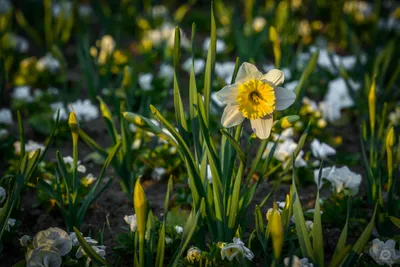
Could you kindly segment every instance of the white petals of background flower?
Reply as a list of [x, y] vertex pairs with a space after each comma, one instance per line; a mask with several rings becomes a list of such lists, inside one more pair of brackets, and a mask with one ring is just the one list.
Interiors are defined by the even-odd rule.
[[232, 77], [236, 64], [235, 62], [231, 62], [227, 61], [229, 62], [219, 63], [217, 62], [215, 65], [215, 72], [217, 76], [224, 80], [226, 84], [230, 84], [232, 79]]
[[60, 120], [67, 120], [69, 115], [69, 112], [73, 110], [71, 110], [70, 106], [72, 106], [75, 112], [78, 119], [79, 120], [86, 121], [90, 121], [98, 118], [99, 116], [99, 111], [97, 107], [98, 106], [93, 105], [89, 99], [83, 100], [78, 99], [78, 100], [72, 103], [68, 104], [68, 111], [65, 110], [65, 105], [61, 102], [55, 102], [51, 104], [50, 105], [50, 106], [54, 113], [53, 115], [53, 119], [56, 119], [58, 109], [59, 111], [60, 109]]
[[221, 251], [221, 255], [222, 259], [226, 258], [230, 261], [239, 256], [240, 257], [244, 257], [251, 261], [254, 257], [254, 255], [251, 250], [247, 248], [241, 240], [240, 238], [233, 237], [233, 243], [230, 243], [224, 246]]
[[0, 109], [0, 124], [11, 125], [13, 124], [13, 120], [11, 110], [9, 109], [4, 108]]
[[[332, 122], [340, 119], [341, 115], [341, 109], [353, 107], [354, 103], [348, 91], [348, 89], [344, 79], [340, 77], [330, 82], [328, 86], [328, 90], [324, 98], [324, 104], [321, 108], [323, 108], [324, 118]], [[349, 82], [354, 89], [358, 90], [360, 87], [360, 85], [355, 83], [350, 80]]]
[[33, 102], [34, 99], [31, 94], [29, 86], [17, 86], [19, 87], [15, 87], [14, 90], [12, 94], [12, 98], [15, 100], [23, 101], [24, 102], [29, 103]]
[[129, 216], [125, 215], [124, 218], [125, 222], [130, 226], [130, 230], [133, 232], [136, 232], [137, 228], [137, 223], [136, 214], [132, 215]]
[[[205, 67], [205, 63], [204, 59], [194, 59], [194, 72], [196, 75], [200, 73], [204, 68]], [[192, 65], [192, 60], [193, 59], [189, 58], [183, 63], [182, 67], [186, 72], [190, 73]]]
[[[345, 195], [349, 193], [353, 196], [358, 194], [360, 183], [361, 185], [362, 176], [353, 172], [346, 166], [340, 168], [334, 167], [327, 167], [322, 169], [321, 179], [325, 179], [330, 182], [334, 190], [338, 193], [344, 191]], [[318, 185], [319, 170], [314, 170], [314, 179], [316, 184]], [[320, 187], [323, 185], [321, 181]]]
[[154, 168], [151, 174], [151, 178], [156, 181], [160, 181], [163, 176], [165, 175], [166, 171], [166, 169], [162, 167], [157, 167], [155, 168]]
[[56, 248], [59, 252], [61, 256], [63, 256], [67, 254], [71, 251], [72, 247], [72, 242], [70, 237], [67, 232], [59, 228], [55, 227], [51, 227], [46, 230], [41, 231], [36, 234], [33, 240], [33, 244], [35, 248], [38, 248], [44, 246], [50, 246]]
[[176, 233], [178, 234], [182, 234], [183, 232], [183, 227], [182, 227], [178, 225], [176, 225], [175, 228]]
[[28, 251], [25, 256], [26, 260], [26, 266], [29, 267], [36, 267], [40, 266], [51, 267], [60, 267], [62, 263], [62, 259], [60, 254], [58, 250], [55, 248], [51, 246], [42, 246]]
[[[216, 41], [216, 52], [217, 54], [222, 53], [225, 51], [226, 47], [225, 41], [218, 39]], [[206, 53], [209, 49], [210, 43], [210, 39], [209, 37], [205, 39], [203, 45], [203, 49]]]
[[0, 186], [0, 204], [4, 202], [5, 201], [7, 197], [6, 190], [4, 188]]
[[400, 258], [400, 251], [396, 251], [395, 248], [395, 241], [390, 239], [385, 242], [380, 240], [377, 238], [372, 241], [372, 245], [369, 251], [370, 256], [380, 265], [386, 264], [390, 266], [391, 266], [396, 263], [397, 263]]
[[306, 258], [299, 259], [297, 256], [293, 255], [292, 258], [292, 263], [290, 266], [290, 258], [288, 257], [287, 256], [284, 260], [284, 266], [287, 267], [313, 267], [313, 264]]
[[147, 73], [145, 74], [139, 74], [138, 78], [138, 82], [142, 90], [146, 91], [150, 91], [152, 89], [152, 85], [153, 75], [151, 73]]
[[313, 155], [318, 158], [323, 159], [327, 158], [329, 156], [334, 155], [336, 154], [336, 150], [327, 144], [325, 143], [323, 143], [316, 139], [314, 139], [311, 143], [311, 147]]
[[160, 65], [159, 73], [159, 77], [163, 78], [169, 84], [173, 81], [174, 69], [171, 65], [163, 63], [163, 64]]
[[36, 64], [36, 69], [39, 71], [47, 71], [53, 74], [57, 73], [60, 69], [61, 65], [59, 61], [50, 53], [47, 53], [46, 55], [38, 60]]

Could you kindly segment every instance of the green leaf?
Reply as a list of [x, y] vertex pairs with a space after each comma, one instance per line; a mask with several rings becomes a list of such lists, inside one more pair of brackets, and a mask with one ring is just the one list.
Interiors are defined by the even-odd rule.
[[152, 112], [154, 117], [170, 132], [177, 142], [184, 156], [183, 160], [184, 160], [188, 168], [190, 182], [191, 184], [192, 194], [193, 198], [198, 206], [200, 203], [200, 199], [206, 196], [199, 174], [198, 167], [194, 159], [188, 146], [181, 136], [176, 130], [160, 113], [153, 105], [150, 105], [151, 112]]
[[97, 98], [100, 103], [100, 108], [102, 115], [104, 121], [106, 125], [108, 133], [111, 137], [114, 145], [117, 143], [118, 139], [118, 133], [113, 120], [112, 118], [112, 114], [109, 108], [105, 102], [104, 102], [100, 96], [97, 96]]
[[318, 49], [313, 55], [307, 65], [301, 76], [298, 84], [296, 87], [295, 92], [296, 96], [296, 100], [298, 100], [300, 95], [302, 94], [302, 90], [303, 86], [308, 79], [311, 74], [314, 70], [316, 66], [319, 54], [319, 53]]
[[20, 159], [22, 160], [24, 158], [25, 154], [25, 141], [24, 130], [23, 123], [21, 117], [20, 111], [18, 109], [17, 114], [18, 120], [18, 124], [20, 136]]
[[332, 258], [332, 262], [335, 261], [336, 261], [336, 257], [340, 257], [340, 253], [345, 247], [348, 234], [348, 224], [350, 216], [351, 206], [351, 198], [349, 198], [348, 203], [347, 211], [346, 222], [344, 227], [342, 231], [337, 244]]
[[236, 142], [235, 138], [224, 129], [220, 129], [221, 133], [225, 136], [236, 151], [239, 157], [241, 162], [244, 164], [246, 164], [246, 159], [245, 155], [240, 147], [239, 143], [237, 142]]
[[[299, 198], [295, 182], [295, 168], [296, 167], [292, 166], [292, 197], [293, 211], [296, 228], [297, 233], [303, 257], [308, 258], [312, 257], [313, 253], [311, 243], [308, 234], [303, 213], [301, 204]], [[292, 156], [292, 162], [294, 162], [294, 156]]]
[[397, 228], [400, 228], [400, 219], [392, 216], [389, 216], [389, 218], [392, 222]]
[[163, 267], [164, 265], [165, 246], [165, 221], [164, 221], [159, 231], [159, 237], [157, 247], [156, 259], [155, 266], [158, 267]]
[[81, 234], [79, 230], [75, 227], [73, 229], [80, 244], [88, 257], [97, 264], [101, 266], [111, 266], [111, 264], [94, 251], [94, 250], [86, 241]]
[[170, 264], [167, 266], [171, 266], [173, 267], [177, 266], [179, 261], [187, 246], [191, 240], [194, 233], [197, 227], [201, 209], [204, 208], [205, 204], [204, 197], [201, 202], [201, 207], [197, 212], [197, 214], [193, 208], [184, 227], [184, 230], [182, 234], [182, 239], [179, 247], [174, 254]]
[[208, 126], [208, 120], [210, 104], [210, 97], [212, 85], [214, 69], [215, 67], [216, 45], [216, 26], [214, 13], [213, 8], [213, 3], [211, 3], [211, 27], [210, 40], [210, 44], [207, 56], [206, 66], [205, 70], [204, 91], [204, 96], [206, 123]]
[[319, 196], [319, 191], [318, 189], [315, 205], [314, 216], [314, 220], [313, 222], [314, 226], [312, 232], [313, 230], [313, 255], [314, 263], [318, 264], [318, 265], [323, 267], [324, 265], [324, 250], [323, 235], [321, 217], [320, 211]]
[[174, 74], [174, 84], [173, 88], [174, 92], [174, 104], [176, 120], [180, 131], [180, 133], [184, 135], [184, 139], [187, 140], [185, 136], [188, 130], [184, 111], [181, 97], [180, 93], [178, 77], [179, 69], [180, 47], [180, 31], [179, 27], [175, 27], [175, 35], [173, 56]]

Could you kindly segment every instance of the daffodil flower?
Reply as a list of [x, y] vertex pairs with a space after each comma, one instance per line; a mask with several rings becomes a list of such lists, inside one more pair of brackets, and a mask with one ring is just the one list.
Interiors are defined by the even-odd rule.
[[282, 87], [278, 87], [284, 82], [284, 73], [274, 68], [264, 75], [253, 65], [245, 62], [240, 67], [234, 84], [228, 85], [221, 89], [216, 95], [219, 101], [226, 105], [222, 117], [221, 121], [224, 127], [228, 128], [238, 125], [243, 122], [245, 118], [250, 120], [252, 129], [260, 139], [265, 139], [269, 137], [273, 123], [273, 113], [277, 110], [283, 110], [292, 105], [296, 98], [295, 93]]

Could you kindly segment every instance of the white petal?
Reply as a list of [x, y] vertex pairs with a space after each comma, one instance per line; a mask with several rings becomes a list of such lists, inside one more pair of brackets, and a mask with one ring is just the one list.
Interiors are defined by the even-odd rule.
[[262, 75], [263, 74], [259, 71], [258, 70], [256, 66], [250, 63], [246, 62], [244, 62], [240, 67], [237, 74], [235, 82], [245, 82], [251, 79], [260, 79]]
[[266, 117], [254, 120], [251, 120], [251, 126], [253, 130], [253, 131], [257, 136], [257, 137], [261, 139], [265, 139], [269, 137], [270, 135], [271, 130], [273, 122], [273, 116], [271, 115], [266, 116]]
[[242, 114], [239, 110], [237, 105], [227, 105], [224, 110], [221, 120], [222, 125], [227, 128], [229, 128], [237, 125], [243, 122], [244, 118]]
[[276, 86], [278, 86], [284, 82], [284, 73], [281, 71], [277, 69], [273, 69], [269, 71], [269, 72], [262, 76], [262, 80], [265, 80], [271, 83]]
[[226, 105], [229, 104], [236, 103], [238, 94], [237, 84], [233, 84], [231, 85], [227, 85], [221, 89], [221, 90], [216, 93], [216, 98], [221, 102]]
[[279, 110], [283, 110], [287, 108], [292, 105], [296, 98], [296, 94], [293, 92], [285, 88], [281, 87], [276, 87], [275, 89], [276, 105], [276, 109]]

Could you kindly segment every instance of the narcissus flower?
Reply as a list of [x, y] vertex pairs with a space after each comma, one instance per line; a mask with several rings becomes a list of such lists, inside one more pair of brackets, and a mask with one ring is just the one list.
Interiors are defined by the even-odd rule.
[[254, 65], [245, 62], [240, 67], [234, 84], [225, 86], [216, 95], [219, 100], [226, 105], [221, 121], [224, 127], [232, 127], [242, 123], [245, 118], [249, 119], [253, 130], [259, 139], [265, 139], [269, 137], [273, 123], [273, 113], [277, 110], [283, 110], [292, 105], [296, 98], [296, 94], [280, 86], [284, 81], [284, 74], [281, 70], [274, 69], [263, 75]]

